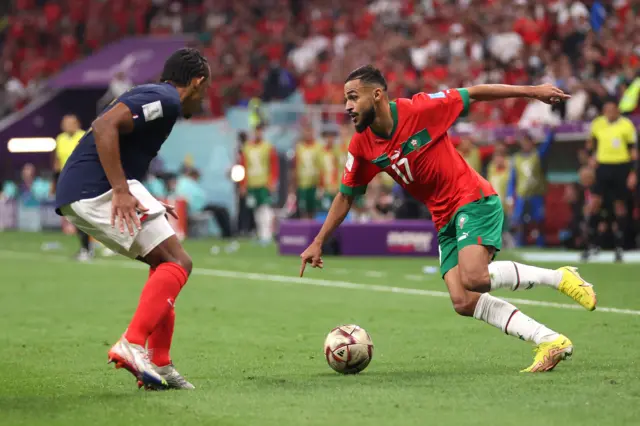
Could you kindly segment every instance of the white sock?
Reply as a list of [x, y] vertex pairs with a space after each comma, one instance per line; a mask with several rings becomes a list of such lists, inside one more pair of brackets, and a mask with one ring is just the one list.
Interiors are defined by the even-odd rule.
[[489, 264], [489, 271], [491, 279], [491, 290], [502, 288], [507, 288], [513, 290], [527, 290], [539, 285], [552, 287], [556, 289], [558, 288], [562, 278], [562, 272], [560, 271], [532, 266], [510, 261], [497, 261]]
[[474, 312], [474, 317], [500, 329], [507, 334], [514, 336], [526, 341], [532, 341], [537, 345], [543, 342], [547, 342], [555, 339], [560, 335], [552, 330], [534, 320], [521, 312], [513, 305], [503, 300], [490, 295], [489, 293], [483, 293], [479, 299]]
[[267, 241], [271, 239], [273, 234], [272, 230], [273, 214], [271, 207], [266, 205], [262, 205], [255, 210], [255, 216], [257, 232], [259, 239], [263, 241]]

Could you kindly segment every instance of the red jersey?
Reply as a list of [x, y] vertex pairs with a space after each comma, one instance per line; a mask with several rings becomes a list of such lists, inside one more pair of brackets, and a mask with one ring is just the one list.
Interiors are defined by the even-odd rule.
[[447, 133], [458, 117], [467, 113], [469, 108], [469, 95], [467, 89], [452, 89], [434, 94], [419, 93], [410, 99], [400, 99], [390, 104], [394, 125], [390, 139], [376, 134], [370, 128], [354, 135], [350, 143], [348, 157], [342, 181], [341, 192], [348, 195], [358, 195], [364, 193], [367, 185], [379, 172], [384, 171], [413, 196], [428, 207], [438, 230], [446, 225], [460, 207], [483, 197], [496, 194], [490, 183], [473, 170], [455, 149]]

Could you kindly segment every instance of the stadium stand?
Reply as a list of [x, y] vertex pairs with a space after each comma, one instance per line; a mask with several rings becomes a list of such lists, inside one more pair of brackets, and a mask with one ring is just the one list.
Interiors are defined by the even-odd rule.
[[[37, 93], [40, 81], [74, 60], [124, 35], [194, 33], [212, 65], [214, 81], [210, 96], [210, 114], [220, 116], [228, 106], [246, 104], [254, 96], [263, 96], [268, 100], [285, 98], [296, 88], [300, 88], [308, 104], [340, 103], [342, 98], [342, 78], [348, 71], [363, 63], [372, 62], [386, 72], [393, 96], [400, 97], [422, 90], [428, 91], [477, 83], [521, 83], [552, 82], [574, 93], [574, 99], [560, 115], [574, 120], [592, 117], [606, 95], [622, 94], [635, 78], [640, 54], [637, 13], [638, 2], [618, 0], [604, 7], [600, 2], [551, 0], [536, 2], [523, 0], [453, 1], [436, 0], [410, 1], [383, 0], [369, 1], [280, 0], [235, 2], [227, 0], [136, 0], [128, 8], [124, 0], [103, 1], [89, 0], [17, 0], [3, 21], [2, 41], [3, 87], [10, 106], [19, 108]], [[526, 114], [527, 103], [514, 101], [475, 107], [472, 121], [486, 126], [517, 123], [523, 116], [537, 115], [535, 109]]]

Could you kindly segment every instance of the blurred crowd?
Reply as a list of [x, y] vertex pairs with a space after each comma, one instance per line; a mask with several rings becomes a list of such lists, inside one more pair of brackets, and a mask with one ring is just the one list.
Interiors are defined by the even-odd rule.
[[[551, 83], [573, 94], [569, 102], [552, 107], [516, 99], [473, 105], [468, 120], [475, 126], [490, 128], [514, 123], [526, 128], [536, 124], [555, 125], [565, 121], [590, 120], [599, 115], [604, 104], [614, 98], [624, 116], [637, 111], [640, 94], [640, 0], [541, 0], [353, 0], [347, 3], [334, 0], [180, 0], [16, 0], [0, 4], [0, 55], [0, 115], [20, 108], [42, 91], [44, 80], [65, 65], [125, 35], [193, 33], [196, 43], [210, 61], [213, 75], [206, 111], [213, 116], [222, 115], [228, 106], [247, 105], [251, 111], [259, 110], [260, 101], [284, 99], [299, 89], [307, 105], [343, 103], [343, 79], [353, 68], [371, 62], [386, 74], [391, 98], [483, 83], [530, 84]], [[248, 174], [238, 184], [239, 219], [237, 227], [222, 225], [223, 233], [232, 228], [248, 230], [258, 222], [273, 223], [272, 213], [264, 213], [260, 205], [283, 206], [282, 216], [322, 218], [331, 196], [336, 193], [351, 126], [322, 129], [300, 122], [300, 138], [289, 158], [282, 158], [264, 138], [258, 113], [251, 134], [240, 136], [239, 160]], [[456, 141], [459, 151], [475, 169], [489, 178], [501, 191], [509, 215], [536, 222], [535, 214], [521, 212], [507, 201], [518, 189], [513, 170], [514, 154], [534, 150], [532, 136], [524, 134], [517, 137], [520, 146], [497, 143], [494, 151], [475, 147], [472, 139], [464, 137]], [[388, 178], [379, 175], [354, 210], [354, 220], [428, 217], [428, 212]], [[206, 204], [198, 185], [199, 173], [187, 164], [178, 176], [153, 172], [147, 183], [158, 196], [175, 194], [178, 188], [188, 188], [182, 196], [190, 198], [190, 216], [196, 219], [206, 210], [221, 222], [228, 222], [228, 214]], [[25, 193], [36, 198], [46, 198], [51, 192], [31, 167], [26, 166], [16, 184], [6, 184], [1, 195], [15, 198]], [[565, 188], [565, 205], [573, 206], [571, 224], [579, 222], [594, 167], [581, 158], [580, 183]], [[100, 104], [104, 105], [132, 85], [125, 74], [117, 74]], [[523, 236], [523, 223], [512, 220], [511, 229], [517, 239], [541, 241], [540, 231]], [[576, 246], [579, 233], [566, 228]], [[547, 186], [541, 184], [535, 196], [546, 194]]]
[[[267, 243], [277, 231], [278, 218], [293, 218], [323, 220], [340, 185], [349, 142], [354, 131], [350, 123], [315, 130], [309, 123], [301, 123], [300, 137], [288, 153], [279, 153], [265, 135], [263, 125], [259, 125], [251, 133], [238, 133], [236, 164], [242, 166], [242, 173], [228, 176], [237, 184], [236, 197], [232, 209], [211, 203], [192, 159], [188, 154], [177, 173], [167, 172], [160, 157], [153, 161], [144, 185], [157, 199], [186, 201], [186, 232], [193, 237], [211, 235], [211, 223], [217, 223], [219, 236], [256, 235]], [[504, 239], [506, 246], [534, 244], [542, 246], [563, 244], [571, 248], [584, 248], [588, 214], [587, 210], [596, 176], [596, 166], [586, 149], [577, 150], [578, 181], [568, 184], [550, 184], [546, 178], [547, 159], [555, 139], [555, 132], [550, 128], [539, 145], [530, 133], [521, 131], [516, 144], [496, 143], [490, 151], [478, 146], [468, 137], [458, 138], [457, 150], [471, 167], [489, 180], [502, 200], [505, 213]], [[84, 133], [76, 117], [68, 114], [61, 122], [62, 131], [57, 137], [57, 148], [52, 157], [51, 167], [38, 170], [28, 162], [16, 174], [15, 179], [5, 181], [0, 187], [0, 203], [13, 202], [22, 207], [35, 208], [41, 205], [51, 205], [54, 198], [56, 175]], [[430, 212], [401, 188], [388, 174], [380, 173], [369, 185], [366, 194], [357, 198], [347, 220], [362, 222], [401, 219], [430, 219]], [[613, 199], [605, 196], [597, 225], [599, 247], [611, 247], [614, 218]], [[625, 231], [627, 247], [634, 246], [635, 221], [629, 221]], [[629, 197], [624, 200], [632, 217], [638, 218], [640, 211], [634, 211], [633, 195], [629, 191]], [[545, 215], [545, 209], [554, 213]]]
[[[416, 92], [483, 83], [525, 84], [551, 82], [572, 93], [574, 98], [558, 114], [560, 119], [574, 120], [594, 117], [607, 96], [622, 96], [634, 83], [640, 58], [640, 0], [542, 0], [354, 0], [347, 2], [332, 0], [248, 0], [240, 2], [229, 0], [109, 0], [14, 0], [2, 24], [2, 79], [10, 106], [19, 107], [37, 92], [43, 79], [68, 63], [111, 41], [129, 34], [195, 34], [200, 47], [211, 62], [213, 74], [208, 110], [214, 116], [221, 115], [228, 106], [248, 103], [255, 96], [264, 100], [283, 99], [300, 88], [307, 104], [342, 103], [342, 81], [349, 71], [365, 63], [373, 63], [387, 74], [392, 97], [406, 96]], [[526, 102], [511, 100], [500, 103], [477, 105], [471, 115], [473, 123], [489, 126], [516, 123], [524, 117], [528, 123], [539, 119], [540, 111], [528, 111]]]
[[196, 17], [201, 11], [202, 1], [131, 0], [7, 0], [0, 2], [0, 79], [0, 115], [19, 109], [42, 92], [46, 79], [59, 71], [65, 66], [116, 40], [129, 35], [158, 34], [171, 34], [183, 32], [197, 32], [199, 28]]

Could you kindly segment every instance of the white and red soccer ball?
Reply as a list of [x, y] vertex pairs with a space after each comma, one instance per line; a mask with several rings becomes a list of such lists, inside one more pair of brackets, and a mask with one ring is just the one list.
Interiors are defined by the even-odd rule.
[[331, 368], [337, 372], [345, 374], [355, 374], [364, 370], [369, 364], [372, 358], [374, 345], [368, 333], [363, 328], [353, 325], [344, 325], [334, 328], [326, 337], [324, 345], [324, 352], [328, 363]]

